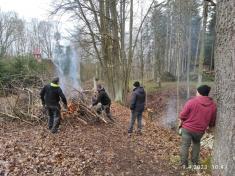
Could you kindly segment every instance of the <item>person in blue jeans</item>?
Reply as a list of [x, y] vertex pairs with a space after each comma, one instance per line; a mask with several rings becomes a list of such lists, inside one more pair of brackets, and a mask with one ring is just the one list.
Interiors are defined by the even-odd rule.
[[145, 108], [146, 94], [144, 89], [137, 80], [133, 85], [135, 88], [133, 89], [130, 106], [131, 111], [131, 115], [130, 124], [128, 131], [128, 136], [131, 136], [135, 122], [135, 121], [137, 117], [138, 126], [137, 133], [140, 134], [141, 134], [142, 124], [142, 114]]

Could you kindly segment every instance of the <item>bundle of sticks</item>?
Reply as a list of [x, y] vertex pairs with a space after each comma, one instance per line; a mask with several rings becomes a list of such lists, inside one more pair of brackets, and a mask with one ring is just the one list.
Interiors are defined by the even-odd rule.
[[[47, 110], [41, 106], [41, 101], [39, 95], [40, 89], [37, 87], [27, 87], [19, 82], [12, 84], [10, 89], [4, 86], [0, 83], [0, 93], [1, 91], [0, 100], [0, 118], [12, 119], [12, 120], [16, 119], [32, 124], [43, 121], [47, 119]], [[93, 108], [89, 107], [88, 97], [84, 93], [88, 94], [93, 91], [88, 90], [81, 92], [77, 90], [75, 92], [68, 101], [69, 102], [67, 111], [62, 111], [62, 118], [67, 119], [71, 117], [78, 120], [84, 124], [90, 124], [95, 122], [100, 121], [107, 123], [102, 114], [98, 114]]]
[[5, 94], [0, 97], [1, 102], [0, 109], [0, 118], [3, 117], [3, 118], [12, 119], [12, 120], [17, 119], [23, 121], [27, 123], [32, 124], [35, 122], [40, 122], [46, 115], [41, 107], [41, 102], [38, 96], [39, 92], [39, 90], [38, 89], [22, 88], [15, 88], [14, 90], [15, 94]]
[[72, 97], [70, 101], [69, 99], [68, 107], [67, 111], [62, 111], [62, 119], [71, 118], [76, 118], [76, 119], [84, 124], [87, 124], [101, 121], [105, 123], [107, 123], [103, 116], [97, 113], [94, 108], [88, 106], [86, 102], [84, 101], [84, 97], [77, 97], [79, 98]]

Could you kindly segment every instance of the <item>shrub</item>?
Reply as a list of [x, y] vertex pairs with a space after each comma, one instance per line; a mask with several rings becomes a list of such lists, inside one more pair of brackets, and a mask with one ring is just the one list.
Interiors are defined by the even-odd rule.
[[161, 76], [161, 80], [165, 82], [169, 82], [176, 81], [176, 77], [172, 74], [169, 72], [163, 72]]
[[48, 68], [44, 62], [38, 63], [34, 58], [30, 57], [14, 57], [16, 58], [1, 59], [0, 62], [0, 82], [4, 85], [8, 86], [12, 81], [16, 80], [19, 82], [21, 81], [28, 84], [26, 85], [28, 85], [35, 76], [38, 77], [44, 73], [48, 71]]

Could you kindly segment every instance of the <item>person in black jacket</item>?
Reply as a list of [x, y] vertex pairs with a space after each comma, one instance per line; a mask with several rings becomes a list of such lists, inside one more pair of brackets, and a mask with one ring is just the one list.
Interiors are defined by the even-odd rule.
[[92, 106], [94, 106], [98, 105], [99, 102], [102, 105], [97, 107], [97, 112], [100, 113], [101, 113], [102, 110], [104, 110], [107, 116], [110, 120], [114, 122], [114, 121], [111, 114], [110, 109], [111, 104], [111, 100], [105, 90], [102, 86], [103, 85], [98, 84], [97, 87], [97, 96], [96, 94], [93, 98], [92, 96]]
[[52, 133], [56, 133], [60, 124], [60, 120], [61, 116], [60, 111], [61, 108], [59, 103], [61, 98], [65, 108], [67, 109], [67, 101], [65, 96], [62, 91], [62, 90], [59, 85], [59, 78], [57, 77], [53, 79], [51, 83], [43, 87], [43, 88], [40, 93], [41, 101], [42, 101], [42, 105], [46, 107], [48, 111], [49, 116], [48, 125], [49, 131], [50, 129]]
[[131, 114], [130, 125], [128, 130], [128, 134], [130, 137], [133, 131], [133, 127], [135, 123], [136, 118], [137, 118], [138, 126], [138, 131], [137, 129], [138, 134], [141, 134], [142, 124], [142, 114], [144, 110], [145, 106], [146, 94], [143, 87], [141, 87], [139, 82], [137, 81], [132, 85], [136, 88], [134, 88], [132, 93], [130, 109], [131, 109]]

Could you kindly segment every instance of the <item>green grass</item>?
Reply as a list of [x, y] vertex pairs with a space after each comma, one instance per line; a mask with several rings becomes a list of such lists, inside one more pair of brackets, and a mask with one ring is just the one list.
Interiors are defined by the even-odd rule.
[[145, 90], [149, 93], [157, 91], [161, 91], [167, 88], [174, 88], [176, 86], [176, 82], [165, 82], [161, 83], [161, 87], [159, 87], [157, 83], [153, 81], [147, 81], [149, 82], [145, 82], [144, 85]]
[[210, 172], [212, 171], [212, 158], [213, 157], [209, 156], [207, 158], [201, 161], [201, 163], [204, 167], [205, 166], [206, 169], [207, 167], [207, 171]]

